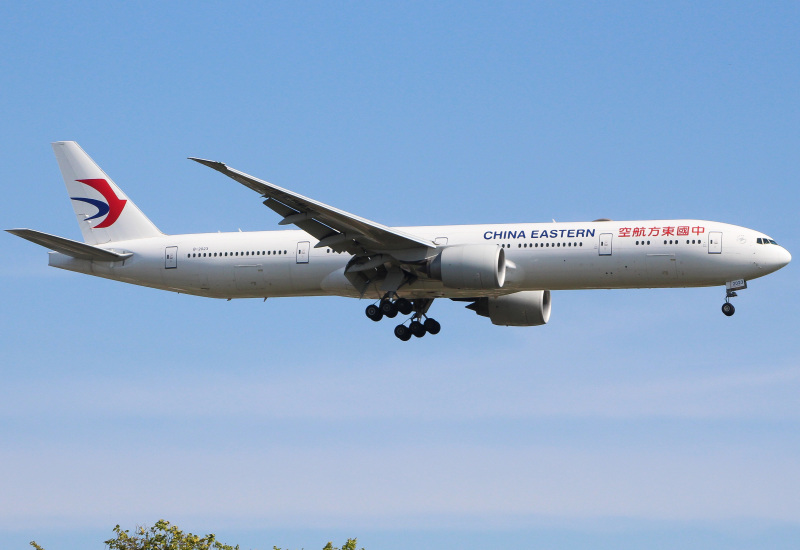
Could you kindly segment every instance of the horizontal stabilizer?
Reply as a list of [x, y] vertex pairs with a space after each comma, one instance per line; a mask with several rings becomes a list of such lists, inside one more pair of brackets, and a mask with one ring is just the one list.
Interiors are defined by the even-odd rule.
[[42, 246], [66, 255], [79, 259], [114, 262], [122, 261], [132, 256], [132, 253], [126, 253], [122, 254], [98, 248], [94, 246], [72, 240], [29, 229], [8, 229], [7, 232]]

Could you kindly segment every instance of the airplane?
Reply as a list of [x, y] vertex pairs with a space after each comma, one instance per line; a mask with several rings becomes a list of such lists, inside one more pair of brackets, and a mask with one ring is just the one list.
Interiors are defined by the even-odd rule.
[[407, 318], [393, 329], [396, 337], [403, 341], [439, 333], [442, 325], [427, 314], [435, 298], [457, 300], [498, 326], [536, 326], [548, 323], [551, 311], [551, 290], [701, 287], [725, 285], [724, 315], [731, 316], [735, 310], [729, 300], [750, 281], [781, 269], [792, 260], [789, 252], [764, 233], [735, 225], [694, 219], [531, 223], [405, 227], [388, 227], [303, 196], [254, 177], [220, 162], [188, 157], [223, 174], [258, 193], [266, 206], [282, 217], [278, 225], [295, 225], [295, 230], [164, 235], [75, 141], [61, 141], [52, 144], [83, 238], [81, 242], [29, 229], [8, 229], [10, 233], [50, 249], [49, 266], [171, 292], [222, 299], [312, 296], [337, 296], [370, 299], [365, 315], [375, 322], [400, 315]]

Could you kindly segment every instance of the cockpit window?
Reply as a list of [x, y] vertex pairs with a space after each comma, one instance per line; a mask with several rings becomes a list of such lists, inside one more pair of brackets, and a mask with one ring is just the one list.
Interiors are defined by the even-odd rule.
[[767, 238], [757, 238], [757, 244], [770, 244], [777, 245], [778, 243], [774, 240]]
[[763, 244], [762, 238], [757, 238], [757, 244]]
[[777, 242], [775, 240], [769, 239], [769, 243], [772, 244], [777, 245]]

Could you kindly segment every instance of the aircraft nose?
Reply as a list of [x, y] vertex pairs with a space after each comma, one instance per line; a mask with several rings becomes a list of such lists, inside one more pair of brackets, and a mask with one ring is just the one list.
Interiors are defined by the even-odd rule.
[[778, 268], [781, 268], [789, 264], [791, 260], [791, 254], [784, 247], [780, 247], [778, 258]]

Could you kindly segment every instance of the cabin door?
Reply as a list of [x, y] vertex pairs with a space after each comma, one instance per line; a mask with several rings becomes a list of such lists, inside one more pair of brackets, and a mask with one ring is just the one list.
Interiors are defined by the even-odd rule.
[[309, 263], [309, 259], [310, 241], [297, 242], [296, 257], [296, 264]]
[[609, 256], [612, 255], [612, 240], [613, 234], [609, 233], [604, 233], [599, 235], [599, 255], [605, 255]]
[[708, 254], [721, 254], [721, 246], [722, 232], [709, 232], [708, 243]]
[[171, 247], [166, 247], [165, 252], [165, 269], [177, 268], [177, 251], [178, 247], [173, 246]]

